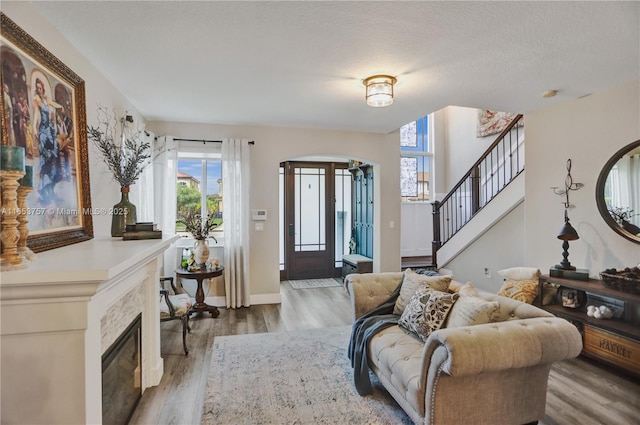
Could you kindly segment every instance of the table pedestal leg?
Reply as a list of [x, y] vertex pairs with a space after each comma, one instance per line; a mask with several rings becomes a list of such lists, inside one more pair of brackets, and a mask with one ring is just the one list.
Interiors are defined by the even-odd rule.
[[203, 287], [203, 279], [199, 278], [197, 280], [196, 303], [191, 307], [191, 312], [210, 312], [213, 318], [217, 318], [220, 313], [217, 307], [208, 305], [204, 301], [205, 297]]

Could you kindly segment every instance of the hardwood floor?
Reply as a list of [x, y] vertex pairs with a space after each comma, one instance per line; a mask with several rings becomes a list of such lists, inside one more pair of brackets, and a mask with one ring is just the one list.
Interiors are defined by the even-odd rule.
[[[218, 319], [211, 319], [209, 314], [193, 316], [191, 320], [192, 333], [188, 336], [189, 356], [185, 356], [182, 347], [182, 330], [180, 321], [165, 322], [161, 327], [161, 349], [165, 370], [160, 385], [146, 390], [130, 422], [133, 425], [172, 424], [187, 425], [200, 424], [213, 343], [215, 336], [270, 332], [344, 325], [352, 322], [350, 299], [342, 287], [336, 287], [296, 290], [284, 281], [281, 286], [282, 303], [278, 305], [256, 305], [248, 308], [229, 310], [222, 309]], [[540, 425], [626, 425], [635, 424], [640, 416], [640, 384], [624, 378], [583, 359], [579, 358], [554, 365], [549, 381], [546, 415]]]

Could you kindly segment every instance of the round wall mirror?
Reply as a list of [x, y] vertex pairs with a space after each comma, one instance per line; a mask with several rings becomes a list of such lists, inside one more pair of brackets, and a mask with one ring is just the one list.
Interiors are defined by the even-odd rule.
[[599, 211], [606, 223], [617, 233], [633, 242], [640, 243], [640, 139], [624, 147], [614, 154], [604, 166], [598, 178], [596, 186], [596, 200]]

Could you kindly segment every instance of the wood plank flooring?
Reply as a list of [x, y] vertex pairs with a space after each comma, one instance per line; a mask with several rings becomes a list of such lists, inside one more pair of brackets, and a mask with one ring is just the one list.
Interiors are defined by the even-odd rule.
[[[278, 305], [256, 305], [248, 308], [228, 310], [222, 309], [219, 318], [212, 320], [209, 314], [193, 316], [191, 321], [192, 333], [188, 336], [189, 356], [185, 356], [182, 347], [182, 330], [180, 320], [161, 324], [161, 351], [164, 362], [164, 374], [160, 385], [146, 390], [130, 422], [131, 425], [174, 424], [183, 425], [200, 424], [213, 343], [215, 336], [284, 331], [288, 330], [317, 328], [350, 324], [352, 320], [350, 300], [342, 287], [319, 288], [296, 290], [284, 281], [281, 286], [282, 303]], [[550, 376], [548, 389], [546, 415], [540, 425], [628, 425], [640, 423], [640, 384], [610, 372], [602, 367], [584, 359], [578, 358], [555, 365]]]

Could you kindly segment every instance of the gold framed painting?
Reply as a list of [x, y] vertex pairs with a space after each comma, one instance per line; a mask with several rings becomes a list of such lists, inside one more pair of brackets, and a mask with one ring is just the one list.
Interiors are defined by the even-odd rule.
[[26, 199], [26, 206], [20, 211], [27, 214], [29, 234], [27, 244], [35, 253], [87, 240], [93, 238], [86, 124], [86, 113], [84, 81], [63, 63], [4, 14], [1, 13], [0, 53], [2, 92], [2, 145], [20, 146], [25, 148], [25, 163], [33, 168], [32, 189]]

